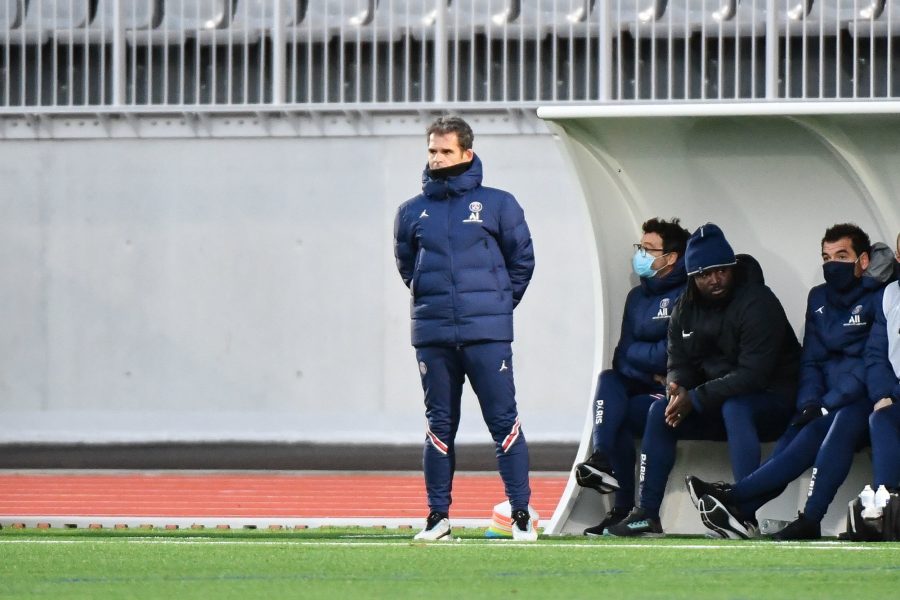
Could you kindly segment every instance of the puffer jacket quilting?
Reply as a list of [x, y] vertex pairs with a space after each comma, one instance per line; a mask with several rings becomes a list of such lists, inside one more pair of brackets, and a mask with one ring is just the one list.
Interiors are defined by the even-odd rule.
[[394, 249], [397, 266], [403, 280], [411, 291], [412, 342], [414, 346], [440, 345], [449, 346], [486, 341], [513, 341], [513, 310], [523, 296], [533, 274], [534, 260], [531, 237], [522, 209], [512, 195], [504, 191], [482, 186], [481, 161], [475, 156], [469, 169], [460, 175], [443, 179], [432, 179], [427, 168], [423, 177], [423, 193], [400, 205], [395, 219], [394, 234]]

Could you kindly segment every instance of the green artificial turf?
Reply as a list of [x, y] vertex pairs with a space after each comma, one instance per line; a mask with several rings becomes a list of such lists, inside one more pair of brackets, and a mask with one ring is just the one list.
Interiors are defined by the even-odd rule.
[[480, 531], [465, 530], [458, 542], [424, 544], [412, 542], [409, 530], [323, 529], [300, 532], [238, 531], [162, 531], [0, 530], [0, 598], [243, 598], [422, 598], [522, 597], [535, 598], [804, 598], [883, 598], [895, 595], [900, 577], [900, 544], [796, 543], [713, 541], [702, 538], [670, 538], [659, 540], [619, 540], [551, 537], [532, 544], [484, 540]]

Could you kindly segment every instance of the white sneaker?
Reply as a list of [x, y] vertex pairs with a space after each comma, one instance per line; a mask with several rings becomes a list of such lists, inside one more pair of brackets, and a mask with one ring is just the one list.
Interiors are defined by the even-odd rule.
[[448, 541], [452, 539], [449, 519], [447, 515], [433, 510], [428, 516], [425, 528], [414, 536], [414, 540], [425, 541], [433, 541], [437, 540]]
[[514, 541], [537, 541], [538, 535], [534, 528], [528, 511], [522, 510], [517, 510], [512, 512], [512, 536]]

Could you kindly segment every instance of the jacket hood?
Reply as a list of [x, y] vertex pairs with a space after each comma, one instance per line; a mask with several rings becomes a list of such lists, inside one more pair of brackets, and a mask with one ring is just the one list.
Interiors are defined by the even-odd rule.
[[482, 164], [478, 156], [474, 155], [471, 165], [468, 170], [459, 175], [445, 178], [433, 178], [430, 170], [426, 164], [422, 177], [422, 188], [424, 195], [434, 198], [441, 199], [454, 195], [461, 195], [481, 185], [482, 179]]
[[659, 295], [671, 289], [684, 285], [687, 280], [684, 257], [680, 256], [673, 266], [673, 270], [663, 277], [659, 278], [655, 277], [650, 278], [640, 277], [640, 283], [644, 292], [650, 295]]
[[765, 284], [764, 275], [760, 264], [755, 258], [748, 254], [738, 254], [736, 257], [736, 273], [738, 285], [749, 283], [756, 284]]
[[893, 280], [897, 277], [897, 264], [893, 252], [890, 247], [881, 242], [877, 242], [872, 245], [869, 255], [870, 259], [869, 264], [866, 270], [863, 274], [863, 283], [868, 288], [878, 288], [887, 283]]

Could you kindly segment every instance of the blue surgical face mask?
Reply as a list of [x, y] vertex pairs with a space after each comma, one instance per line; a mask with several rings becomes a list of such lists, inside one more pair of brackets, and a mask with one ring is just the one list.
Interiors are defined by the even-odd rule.
[[835, 290], [841, 292], [845, 291], [854, 286], [858, 279], [855, 273], [856, 261], [852, 262], [829, 261], [823, 264], [823, 273], [826, 284]]
[[633, 256], [632, 261], [633, 270], [640, 278], [651, 278], [655, 276], [659, 270], [652, 269], [652, 263], [658, 258], [638, 249]]

